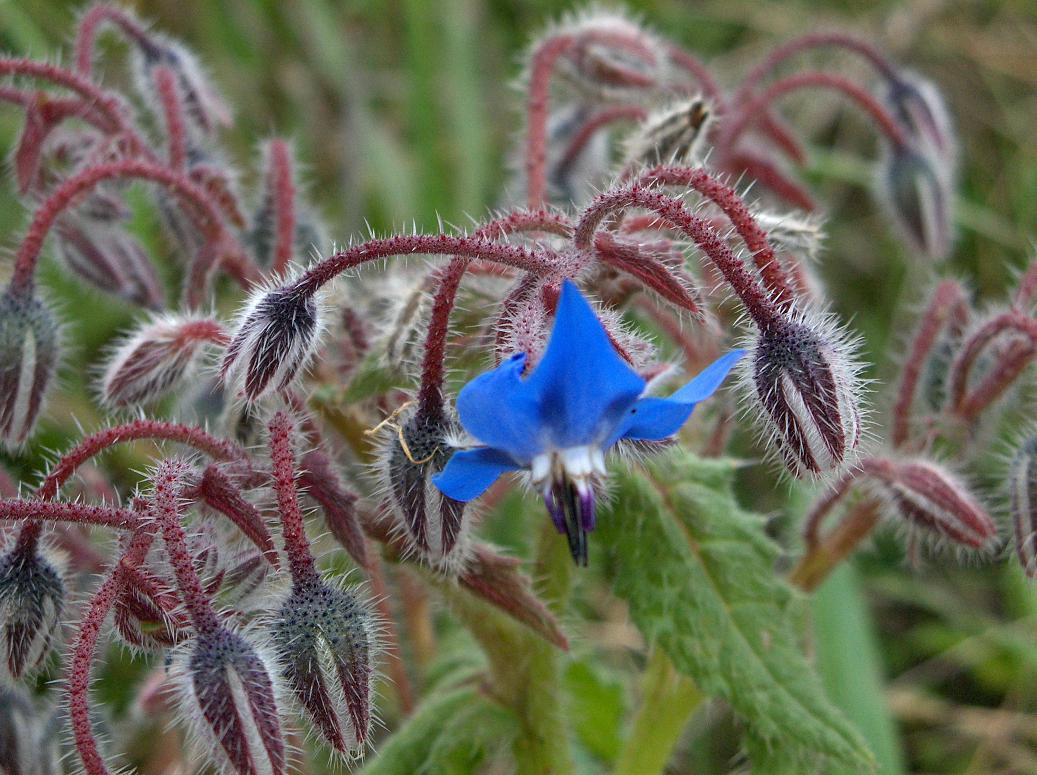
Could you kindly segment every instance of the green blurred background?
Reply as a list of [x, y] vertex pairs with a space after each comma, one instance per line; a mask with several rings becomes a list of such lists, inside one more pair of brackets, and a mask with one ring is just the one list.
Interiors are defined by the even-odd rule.
[[[372, 225], [377, 232], [399, 227], [436, 228], [437, 216], [457, 225], [482, 216], [497, 202], [506, 178], [506, 152], [520, 118], [521, 96], [513, 86], [528, 39], [571, 4], [537, 0], [479, 3], [472, 0], [357, 2], [246, 0], [160, 0], [129, 4], [164, 31], [184, 40], [200, 55], [237, 115], [227, 146], [250, 169], [259, 140], [277, 133], [296, 138], [315, 202], [339, 243]], [[966, 279], [980, 299], [997, 300], [1015, 272], [1031, 258], [1037, 224], [1037, 2], [802, 2], [762, 0], [655, 1], [628, 4], [652, 27], [714, 64], [722, 82], [733, 84], [769, 47], [789, 36], [816, 28], [843, 28], [875, 39], [896, 58], [932, 79], [944, 90], [961, 137], [959, 240], [953, 257], [940, 268], [921, 266], [894, 240], [868, 191], [877, 144], [857, 116], [825, 100], [789, 101], [785, 109], [795, 123], [816, 129], [811, 180], [829, 215], [828, 249], [820, 267], [836, 309], [864, 334], [874, 378], [890, 380], [904, 307], [913, 305], [934, 270]], [[815, 606], [814, 649], [832, 695], [866, 730], [888, 773], [1037, 773], [1037, 596], [1011, 564], [960, 568], [949, 561], [906, 570], [894, 541], [880, 544], [823, 588]], [[69, 41], [78, 2], [0, 0], [0, 46], [11, 52], [50, 59]], [[95, 304], [72, 321], [79, 365], [90, 364], [100, 346], [129, 319], [118, 304]], [[0, 190], [0, 231], [6, 248], [14, 246], [25, 212], [14, 203], [9, 176]], [[15, 110], [0, 108], [0, 145], [10, 149], [22, 122]], [[88, 425], [94, 421], [90, 401], [73, 399], [67, 408]], [[690, 742], [686, 762], [705, 755], [709, 741]], [[74, 386], [84, 370], [73, 368], [66, 381]], [[66, 305], [82, 296], [66, 285]], [[52, 269], [50, 283], [63, 285]]]

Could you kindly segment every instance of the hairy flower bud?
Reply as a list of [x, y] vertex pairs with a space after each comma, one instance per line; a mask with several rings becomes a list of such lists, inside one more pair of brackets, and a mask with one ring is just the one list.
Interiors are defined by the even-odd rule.
[[201, 354], [208, 343], [221, 342], [224, 337], [222, 325], [212, 318], [193, 316], [161, 316], [147, 321], [117, 346], [109, 359], [101, 381], [101, 397], [111, 407], [121, 407], [159, 399], [182, 384], [193, 375]]
[[223, 380], [251, 403], [268, 393], [288, 387], [311, 357], [320, 335], [322, 325], [319, 306], [313, 294], [300, 291], [290, 286], [256, 291], [238, 318], [236, 332], [227, 348], [222, 367]]
[[883, 479], [897, 513], [910, 525], [924, 529], [961, 546], [976, 549], [988, 548], [997, 537], [997, 527], [992, 518], [960, 481], [949, 472], [931, 461], [913, 460], [896, 464], [892, 476]]
[[444, 496], [430, 479], [444, 468], [454, 448], [448, 438], [460, 436], [460, 430], [454, 421], [443, 418], [426, 418], [411, 410], [400, 415], [398, 425], [389, 425], [393, 432], [384, 434], [379, 456], [381, 473], [390, 510], [416, 550], [425, 558], [435, 563], [456, 559], [454, 550], [462, 540], [467, 521], [467, 504]]
[[662, 76], [661, 57], [656, 53], [664, 50], [662, 44], [631, 20], [615, 13], [594, 11], [567, 19], [558, 32], [572, 37], [573, 42], [558, 65], [558, 71], [576, 87], [592, 94], [650, 88], [656, 85]]
[[1013, 459], [1008, 482], [1009, 486], [1010, 506], [1014, 529], [1016, 554], [1027, 575], [1031, 578], [1037, 577], [1037, 436], [1032, 436], [1020, 446]]
[[194, 53], [181, 43], [165, 35], [149, 32], [147, 38], [138, 40], [137, 54], [134, 59], [136, 82], [140, 92], [147, 100], [154, 96], [154, 69], [161, 66], [169, 68], [175, 74], [179, 92], [184, 104], [185, 113], [195, 126], [205, 132], [211, 132], [219, 126], [228, 126], [231, 120], [230, 111], [215, 89], [212, 79], [204, 70]]
[[0, 775], [58, 775], [61, 771], [60, 762], [59, 735], [51, 722], [35, 705], [30, 697], [17, 686], [0, 687]]
[[36, 545], [29, 546], [18, 542], [0, 557], [0, 671], [17, 679], [40, 664], [48, 654], [64, 607], [65, 585], [61, 573], [51, 561], [42, 555]]
[[127, 583], [122, 586], [114, 603], [114, 622], [116, 631], [125, 642], [132, 647], [150, 651], [161, 651], [185, 640], [190, 634], [187, 622], [182, 615], [172, 613], [171, 609], [179, 609], [179, 601], [173, 587], [143, 568], [133, 571]]
[[104, 223], [94, 224], [86, 219], [63, 218], [56, 227], [61, 254], [66, 264], [80, 279], [105, 292], [147, 308], [158, 309], [164, 305], [164, 295], [156, 270], [139, 242], [120, 228], [114, 228]]
[[923, 150], [938, 156], [952, 165], [956, 151], [955, 135], [949, 111], [939, 90], [932, 82], [913, 72], [901, 71], [897, 77], [889, 80], [885, 100], [891, 111], [909, 132], [917, 145]]
[[953, 182], [951, 173], [940, 166], [932, 156], [906, 146], [899, 146], [888, 150], [881, 165], [878, 190], [888, 215], [899, 228], [911, 246], [926, 256], [937, 259], [945, 257], [950, 250], [952, 239], [953, 219], [951, 210], [953, 203]]
[[58, 325], [46, 307], [34, 297], [9, 291], [0, 298], [0, 441], [8, 446], [15, 446], [25, 441], [32, 431], [57, 364], [59, 345]]
[[227, 629], [202, 632], [181, 647], [173, 663], [181, 693], [181, 706], [195, 733], [213, 761], [225, 771], [243, 775], [283, 775], [286, 771], [286, 746], [280, 723], [274, 686], [266, 658], [242, 636]]
[[345, 488], [327, 453], [320, 449], [314, 449], [303, 456], [299, 483], [305, 494], [320, 505], [329, 531], [360, 567], [366, 567], [368, 563], [366, 541], [356, 511], [357, 495]]
[[840, 468], [856, 449], [861, 433], [861, 416], [858, 402], [861, 389], [852, 355], [854, 346], [838, 329], [821, 319], [820, 324], [812, 326], [806, 322], [791, 322], [761, 331], [753, 351], [750, 378], [768, 424], [770, 435], [777, 445], [790, 471], [798, 475], [817, 474]]
[[312, 721], [316, 731], [335, 751], [351, 757], [361, 755], [370, 730], [373, 668], [373, 657], [376, 650], [370, 614], [361, 600], [352, 591], [327, 585], [320, 579], [314, 578], [308, 581], [297, 582], [283, 604], [273, 626], [273, 639], [282, 676], [300, 705]]
[[643, 166], [653, 166], [661, 164], [692, 164], [700, 159], [703, 145], [710, 129], [710, 120], [713, 112], [707, 101], [701, 97], [694, 97], [671, 104], [654, 113], [645, 120], [627, 142], [625, 155], [626, 165]]

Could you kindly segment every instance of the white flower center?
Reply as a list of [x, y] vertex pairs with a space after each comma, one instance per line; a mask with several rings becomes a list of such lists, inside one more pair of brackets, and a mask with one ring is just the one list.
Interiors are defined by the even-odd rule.
[[579, 492], [584, 493], [590, 488], [592, 479], [596, 476], [605, 476], [606, 472], [603, 450], [599, 447], [590, 445], [551, 450], [537, 455], [531, 462], [531, 475], [534, 485], [541, 490], [550, 489], [552, 482], [571, 480]]

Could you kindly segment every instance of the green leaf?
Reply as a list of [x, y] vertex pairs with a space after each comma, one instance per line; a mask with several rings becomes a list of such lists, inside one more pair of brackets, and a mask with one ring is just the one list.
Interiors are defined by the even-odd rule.
[[629, 603], [632, 619], [648, 640], [663, 648], [678, 670], [693, 678], [706, 694], [724, 697], [746, 721], [760, 742], [791, 757], [821, 758], [862, 771], [873, 768], [874, 760], [857, 731], [825, 697], [816, 676], [801, 652], [793, 625], [795, 595], [773, 568], [779, 549], [766, 535], [762, 517], [742, 511], [731, 493], [735, 468], [731, 461], [702, 461], [681, 450], [658, 458], [644, 468], [633, 467], [616, 471], [617, 489], [612, 508], [600, 520], [600, 538], [611, 548], [616, 560], [614, 590]]
[[511, 740], [516, 735], [514, 718], [506, 709], [485, 697], [475, 686], [466, 686], [430, 695], [415, 712], [381, 747], [376, 757], [361, 771], [361, 775], [464, 775], [475, 772], [486, 756]]
[[622, 683], [588, 661], [575, 661], [568, 666], [563, 677], [567, 698], [567, 712], [580, 743], [596, 757], [607, 763], [613, 763], [619, 754], [622, 738], [622, 725], [626, 704], [624, 690]]

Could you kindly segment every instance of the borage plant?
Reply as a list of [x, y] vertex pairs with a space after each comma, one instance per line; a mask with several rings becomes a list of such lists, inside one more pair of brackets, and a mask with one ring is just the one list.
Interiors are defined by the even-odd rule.
[[[239, 170], [218, 142], [231, 114], [193, 53], [116, 5], [93, 5], [80, 18], [71, 66], [0, 57], [0, 98], [26, 120], [13, 156], [14, 183], [31, 212], [0, 307], [0, 434], [18, 471], [40, 462], [30, 442], [40, 416], [64, 423], [44, 402], [61, 367], [62, 331], [35, 278], [46, 244], [83, 284], [141, 310], [137, 327], [112, 347], [99, 373], [98, 400], [111, 419], [55, 456], [34, 488], [2, 477], [0, 769], [13, 773], [58, 772], [55, 722], [70, 728], [70, 766], [98, 775], [124, 767], [193, 767], [183, 729], [207, 765], [238, 774], [315, 771], [317, 748], [350, 762], [376, 746], [369, 772], [466, 771], [513, 766], [521, 773], [661, 773], [691, 715], [711, 697], [735, 711], [754, 771], [868, 771], [874, 760], [860, 734], [826, 698], [801, 648], [796, 590], [813, 590], [882, 518], [975, 551], [995, 545], [997, 526], [957, 474], [930, 458], [941, 437], [964, 465], [982, 450], [973, 431], [1037, 355], [1037, 326], [1029, 314], [1037, 273], [1027, 272], [1012, 306], [967, 326], [968, 299], [953, 280], [939, 284], [920, 324], [896, 397], [890, 439], [865, 441], [866, 395], [855, 338], [835, 319], [811, 264], [822, 239], [813, 196], [801, 180], [806, 138], [778, 112], [778, 101], [796, 91], [820, 88], [857, 106], [881, 139], [877, 192], [913, 252], [936, 259], [950, 251], [955, 142], [938, 90], [864, 41], [842, 34], [813, 34], [782, 45], [730, 90], [696, 57], [624, 17], [594, 12], [563, 20], [529, 50], [526, 121], [513, 188], [522, 199], [467, 233], [403, 233], [357, 242], [303, 268], [307, 253], [327, 246], [300, 182], [291, 144], [279, 137], [262, 144], [256, 191], [241, 195]], [[805, 521], [805, 553], [786, 581], [777, 546], [734, 485], [751, 441], [738, 432], [739, 408], [783, 471], [826, 488]], [[628, 730], [605, 668], [614, 649], [588, 636], [617, 597], [638, 631], [621, 661], [644, 666], [643, 698]], [[1023, 443], [1010, 474], [1020, 559], [1035, 573], [1034, 441]], [[112, 642], [132, 652], [134, 714], [91, 695], [91, 684]], [[132, 76], [125, 91], [108, 84], [94, 66], [96, 39], [104, 31], [124, 39]], [[858, 58], [869, 68], [864, 82], [830, 69], [786, 72], [799, 53], [820, 48]], [[153, 208], [172, 267], [134, 231], [135, 214]], [[137, 742], [151, 722], [177, 719], [171, 745], [142, 747]], [[115, 445], [155, 442], [151, 464], [131, 455], [99, 462]], [[35, 676], [61, 673], [61, 690], [35, 692]], [[414, 255], [446, 258], [430, 268], [387, 261]], [[445, 601], [452, 616], [433, 627], [429, 598]], [[572, 593], [578, 575], [615, 595]], [[760, 202], [748, 202], [731, 181], [757, 182]], [[822, 534], [824, 518], [846, 507], [839, 526]], [[716, 392], [736, 367], [741, 388]], [[176, 303], [168, 299], [170, 276], [181, 281]], [[522, 481], [539, 497], [510, 493]], [[213, 312], [241, 303], [235, 319]]]

